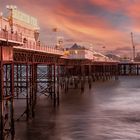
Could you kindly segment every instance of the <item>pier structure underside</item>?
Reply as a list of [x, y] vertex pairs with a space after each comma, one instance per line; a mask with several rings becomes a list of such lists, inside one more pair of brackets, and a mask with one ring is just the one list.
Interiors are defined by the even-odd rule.
[[126, 76], [127, 75], [131, 76], [134, 75], [132, 76], [136, 75], [140, 75], [140, 62], [130, 62], [128, 63], [119, 63], [118, 65], [118, 69], [119, 75]]
[[[57, 54], [51, 54], [42, 52], [38, 52], [29, 50], [29, 51], [21, 49], [15, 49], [12, 45], [17, 45], [12, 43], [11, 46], [0, 46], [1, 51], [0, 52], [0, 87], [1, 91], [0, 98], [0, 121], [1, 119], [0, 128], [0, 134], [1, 140], [9, 139], [14, 140], [15, 131], [15, 127], [14, 125], [15, 121], [18, 121], [24, 117], [27, 121], [35, 117], [35, 108], [37, 101], [37, 97], [43, 95], [52, 101], [52, 105], [55, 106], [59, 105], [61, 93], [66, 93], [69, 89], [73, 88], [77, 88], [83, 92], [87, 83], [90, 89], [93, 82], [99, 80], [103, 81], [111, 79], [114, 76], [116, 80], [118, 76], [118, 70], [117, 63], [111, 62], [93, 62], [90, 60], [73, 60], [62, 58]], [[25, 104], [25, 108], [21, 114], [15, 118], [14, 113], [16, 104], [12, 104], [22, 100]]]

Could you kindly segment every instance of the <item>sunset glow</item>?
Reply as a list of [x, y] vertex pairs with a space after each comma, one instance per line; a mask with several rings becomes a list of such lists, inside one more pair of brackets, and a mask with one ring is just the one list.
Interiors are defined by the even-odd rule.
[[[54, 27], [58, 27], [58, 35], [63, 35], [65, 39], [73, 40], [81, 42], [88, 42], [93, 45], [93, 48], [101, 50], [106, 45], [106, 51], [110, 51], [119, 54], [125, 54], [129, 55], [132, 47], [131, 42], [130, 36], [130, 32], [134, 32], [134, 41], [136, 46], [136, 50], [139, 51], [140, 47], [140, 40], [139, 42], [140, 34], [140, 1], [136, 0], [116, 0], [118, 1], [112, 0], [41, 0], [37, 1], [31, 0], [2, 0], [0, 5], [1, 11], [5, 11], [5, 4], [15, 4], [18, 8], [27, 13], [34, 16], [38, 19], [41, 29], [41, 39], [45, 42], [49, 43], [54, 41], [56, 36], [52, 30]], [[71, 43], [75, 43], [73, 42], [65, 42], [66, 44]]]

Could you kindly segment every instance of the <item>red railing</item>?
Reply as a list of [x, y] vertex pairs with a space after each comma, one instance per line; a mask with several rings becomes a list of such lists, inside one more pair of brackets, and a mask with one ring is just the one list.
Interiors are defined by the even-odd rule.
[[29, 43], [22, 45], [23, 46], [18, 46], [17, 48], [17, 46], [13, 48], [15, 48], [22, 49], [36, 51], [50, 54], [63, 55], [64, 53], [64, 51], [59, 49], [54, 48], [54, 47], [43, 45], [34, 45], [36, 44], [32, 45], [34, 44], [27, 44]]
[[18, 43], [22, 44], [18, 46], [16, 46], [13, 48], [23, 49], [36, 51], [52, 54], [63, 55], [63, 51], [55, 48], [53, 47], [51, 47], [43, 45], [30, 44], [26, 43], [23, 44], [23, 42], [22, 35], [20, 34], [14, 33], [10, 33], [6, 31], [2, 31], [4, 30], [0, 31], [0, 40], [3, 41]]
[[4, 30], [0, 31], [0, 40], [7, 41], [11, 42], [9, 41], [14, 42], [18, 42], [22, 43], [22, 35], [20, 34], [14, 33], [10, 33], [6, 31], [2, 31]]

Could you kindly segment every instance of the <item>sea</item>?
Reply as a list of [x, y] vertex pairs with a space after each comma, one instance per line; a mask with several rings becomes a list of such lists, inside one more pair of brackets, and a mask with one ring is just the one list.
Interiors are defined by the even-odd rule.
[[[120, 80], [114, 80], [93, 82], [90, 90], [87, 84], [84, 93], [79, 89], [69, 89], [68, 93], [60, 92], [60, 105], [56, 107], [53, 107], [52, 102], [48, 97], [42, 95], [38, 96], [37, 103], [35, 111], [35, 118], [28, 121], [28, 122], [24, 120], [25, 118], [15, 122], [15, 140], [140, 140], [140, 76], [123, 76], [118, 78]], [[24, 110], [25, 101], [15, 101], [15, 117], [16, 119]]]

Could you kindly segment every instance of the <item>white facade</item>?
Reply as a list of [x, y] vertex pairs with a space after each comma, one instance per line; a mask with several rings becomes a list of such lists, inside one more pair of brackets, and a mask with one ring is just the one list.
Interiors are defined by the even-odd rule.
[[68, 53], [67, 58], [70, 59], [77, 59], [77, 60], [79, 59], [84, 60], [82, 59], [92, 60], [94, 62], [112, 62], [113, 60], [106, 56], [100, 53], [98, 53], [94, 51], [88, 50], [84, 48], [82, 49], [83, 48], [79, 49], [69, 49], [67, 55]]
[[71, 59], [87, 59], [92, 60], [93, 58], [93, 53], [89, 50], [82, 50], [76, 49], [78, 50], [69, 50], [69, 53], [68, 58]]

